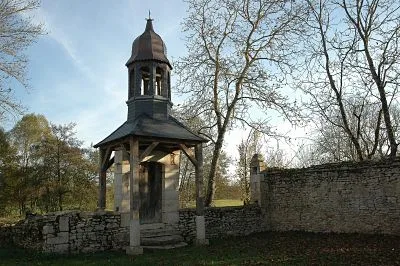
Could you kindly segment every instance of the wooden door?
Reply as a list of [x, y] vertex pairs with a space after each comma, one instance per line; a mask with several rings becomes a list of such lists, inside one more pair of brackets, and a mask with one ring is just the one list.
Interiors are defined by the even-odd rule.
[[140, 221], [142, 224], [147, 223], [158, 223], [162, 221], [161, 219], [162, 209], [161, 211], [162, 203], [162, 164], [154, 162], [147, 162], [140, 165], [139, 185], [140, 201], [140, 209], [139, 211]]

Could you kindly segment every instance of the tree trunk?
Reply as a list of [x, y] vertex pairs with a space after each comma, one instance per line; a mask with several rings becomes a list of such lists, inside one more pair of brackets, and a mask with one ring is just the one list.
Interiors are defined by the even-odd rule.
[[207, 180], [208, 180], [207, 188], [207, 192], [205, 200], [205, 207], [209, 207], [212, 202], [214, 198], [216, 189], [215, 180], [219, 159], [222, 149], [226, 127], [223, 127], [219, 133], [218, 136], [215, 146], [213, 155]]
[[323, 25], [319, 19], [319, 29], [325, 60], [325, 70], [329, 80], [330, 87], [334, 91], [337, 103], [339, 107], [340, 112], [344, 130], [349, 137], [355, 148], [357, 155], [359, 161], [363, 161], [363, 155], [359, 141], [354, 135], [351, 130], [349, 126], [347, 117], [343, 103], [342, 99], [342, 95], [337, 86], [331, 72], [331, 68], [330, 64], [331, 64], [329, 53], [327, 46], [327, 42], [325, 33], [323, 29]]
[[62, 201], [62, 197], [61, 193], [58, 197], [58, 199], [59, 211], [62, 211], [63, 210]]
[[391, 121], [389, 109], [389, 105], [386, 98], [386, 93], [384, 85], [382, 80], [378, 74], [375, 67], [367, 46], [368, 45], [366, 41], [364, 41], [365, 53], [368, 63], [371, 74], [375, 82], [379, 92], [382, 110], [388, 138], [390, 146], [390, 158], [395, 158], [396, 157], [398, 145], [395, 138]]
[[[370, 36], [371, 32], [368, 31], [372, 25], [370, 24], [374, 19], [374, 11], [370, 10], [371, 13], [366, 14], [371, 17], [365, 26], [359, 23], [364, 20], [363, 19], [360, 7], [357, 6], [357, 14], [355, 19], [351, 14], [348, 9], [347, 4], [345, 0], [343, 0], [342, 4], [347, 16], [354, 26], [362, 40], [363, 48], [367, 61], [369, 70], [379, 92], [381, 105], [388, 138], [390, 146], [390, 158], [395, 158], [396, 157], [398, 145], [395, 138], [391, 121], [389, 109], [389, 105], [386, 98], [386, 94], [384, 80], [380, 75], [379, 68], [377, 69], [374, 63], [374, 61], [370, 53], [369, 46]], [[384, 61], [380, 62], [383, 63]], [[385, 56], [385, 54], [382, 55]]]

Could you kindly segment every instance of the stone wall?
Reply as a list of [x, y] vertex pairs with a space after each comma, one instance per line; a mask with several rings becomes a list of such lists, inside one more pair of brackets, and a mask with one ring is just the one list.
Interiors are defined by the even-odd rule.
[[329, 164], [300, 169], [268, 169], [260, 174], [260, 203], [265, 214], [266, 223], [268, 230], [298, 230], [318, 232], [350, 232], [400, 234], [400, 160], [372, 162]]
[[[31, 216], [24, 220], [12, 226], [0, 227], [0, 246], [10, 245], [14, 245], [43, 252], [54, 253], [80, 253], [95, 252], [105, 250], [118, 250], [123, 249], [129, 245], [129, 237], [127, 227], [121, 225], [121, 217], [120, 213], [112, 212], [88, 213], [73, 211], [62, 212], [45, 215]], [[260, 208], [256, 205], [250, 205], [246, 206], [217, 208], [205, 208], [205, 215], [206, 238], [210, 239], [233, 235], [247, 235], [254, 232], [259, 232], [264, 230], [264, 224]], [[179, 211], [179, 219], [178, 228], [187, 242], [192, 242], [196, 235], [195, 216], [195, 209], [183, 209]]]
[[104, 250], [116, 250], [124, 248], [128, 245], [128, 236], [126, 228], [120, 226], [120, 215], [112, 212], [94, 213], [87, 213], [72, 211], [69, 211], [40, 216], [31, 216], [11, 227], [0, 228], [0, 237], [8, 237], [8, 241], [0, 240], [4, 244], [13, 244], [20, 247], [51, 253], [79, 253], [92, 252]]
[[[246, 205], [248, 206], [226, 207], [222, 207], [218, 208], [214, 207], [205, 209], [205, 216], [206, 238], [209, 239], [230, 236], [238, 236], [252, 234], [250, 233], [265, 231], [264, 222], [261, 210], [257, 205]], [[181, 232], [185, 240], [190, 243], [194, 240], [196, 235], [195, 215], [195, 209], [181, 209], [179, 212], [179, 224], [178, 228]]]

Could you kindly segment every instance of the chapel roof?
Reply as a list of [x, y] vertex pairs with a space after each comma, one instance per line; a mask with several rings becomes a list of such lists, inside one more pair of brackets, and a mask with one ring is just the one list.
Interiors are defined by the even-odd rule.
[[155, 33], [153, 28], [152, 19], [148, 18], [147, 21], [145, 31], [139, 36], [135, 39], [132, 45], [132, 52], [130, 57], [126, 64], [127, 66], [134, 62], [141, 61], [155, 60], [161, 62], [168, 64], [172, 68], [169, 61], [166, 56], [167, 50], [164, 42], [160, 36], [156, 33]]

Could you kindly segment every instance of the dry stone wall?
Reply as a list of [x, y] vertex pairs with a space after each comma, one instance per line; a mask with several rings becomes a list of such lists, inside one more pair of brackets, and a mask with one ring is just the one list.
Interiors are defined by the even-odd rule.
[[94, 213], [88, 213], [71, 211], [55, 213], [47, 215], [39, 216], [31, 216], [11, 227], [5, 227], [0, 229], [0, 237], [7, 236], [8, 240], [3, 242], [3, 244], [13, 244], [20, 247], [51, 253], [82, 253], [99, 251], [104, 250], [116, 250], [121, 249], [127, 246], [129, 241], [127, 229], [120, 226], [120, 215], [112, 212]]
[[300, 169], [288, 169], [284, 170], [270, 169], [262, 172], [261, 179], [261, 204], [265, 216], [267, 228], [271, 230], [298, 230], [320, 232], [348, 232], [400, 234], [400, 163], [398, 159], [393, 161], [329, 164]]
[[[213, 208], [205, 208], [205, 216], [206, 238], [209, 239], [230, 236], [238, 236], [252, 234], [250, 233], [265, 231], [264, 222], [260, 207], [257, 205], [247, 205], [245, 206]], [[195, 218], [196, 214], [195, 209], [181, 209], [179, 212], [179, 224], [178, 228], [187, 242], [192, 242], [196, 236], [196, 231]]]
[[[79, 253], [96, 252], [104, 250], [118, 250], [123, 249], [129, 245], [129, 233], [126, 227], [121, 226], [121, 215], [116, 212], [89, 213], [73, 211], [67, 211], [65, 212], [53, 213], [46, 215], [31, 216], [24, 220], [12, 226], [0, 227], [0, 246], [11, 245], [15, 245], [24, 248], [50, 253]], [[247, 235], [254, 232], [259, 232], [264, 230], [264, 225], [260, 207], [256, 205], [248, 205], [250, 206], [215, 208], [207, 208], [205, 211], [206, 233], [206, 237], [210, 239], [213, 238], [234, 235]], [[179, 222], [178, 227], [186, 241], [192, 242], [196, 236], [195, 213], [195, 209], [184, 209], [179, 211]]]

